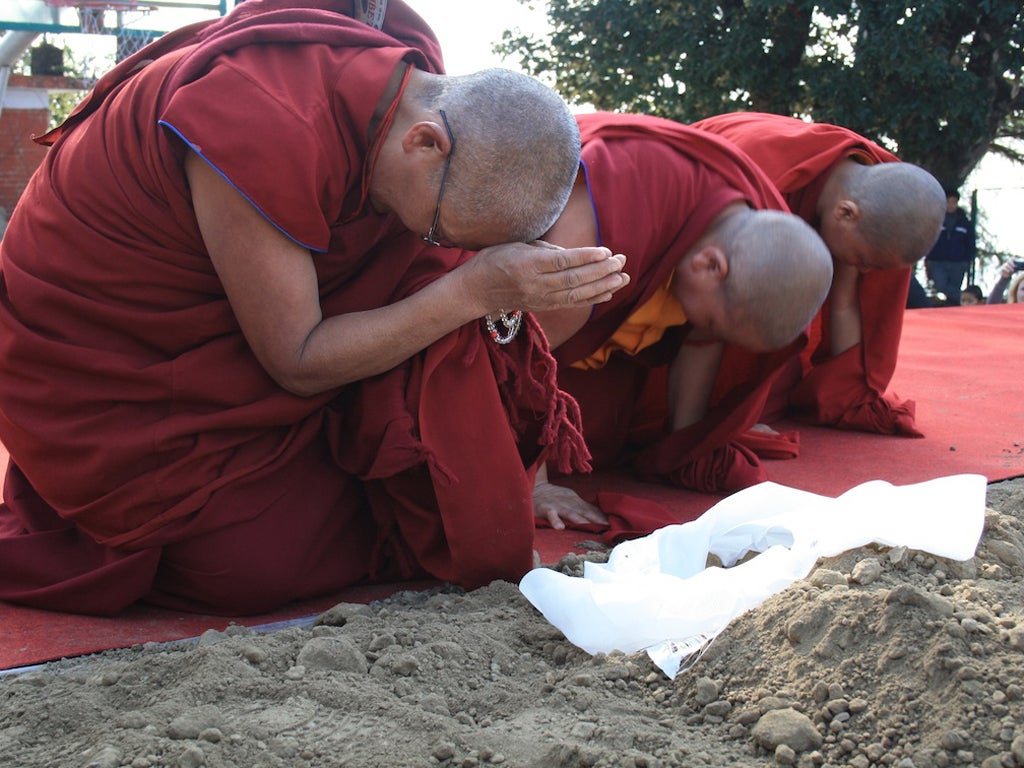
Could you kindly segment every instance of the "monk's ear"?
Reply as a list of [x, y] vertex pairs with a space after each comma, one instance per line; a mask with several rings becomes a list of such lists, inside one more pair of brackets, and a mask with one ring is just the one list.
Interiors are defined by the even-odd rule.
[[413, 124], [402, 136], [402, 147], [404, 152], [413, 154], [421, 152], [425, 153], [436, 154], [435, 161], [443, 161], [451, 151], [451, 142], [442, 125], [432, 121], [420, 121]]
[[837, 203], [834, 210], [834, 215], [837, 222], [857, 225], [861, 218], [862, 212], [858, 204], [854, 201], [850, 199], [844, 198]]
[[713, 244], [703, 246], [694, 256], [691, 265], [697, 276], [716, 282], [720, 282], [725, 279], [729, 272], [729, 265], [728, 258], [721, 247]]

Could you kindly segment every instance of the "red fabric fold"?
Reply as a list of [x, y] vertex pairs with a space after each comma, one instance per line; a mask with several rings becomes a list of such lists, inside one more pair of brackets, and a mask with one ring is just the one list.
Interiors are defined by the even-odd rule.
[[799, 458], [800, 450], [799, 432], [794, 430], [770, 433], [760, 430], [750, 429], [738, 436], [735, 441], [761, 458], [781, 460]]
[[707, 493], [722, 492], [731, 493], [767, 480], [767, 472], [761, 464], [756, 454], [738, 443], [730, 443], [692, 461], [682, 465], [662, 476], [674, 485]]
[[796, 415], [813, 423], [866, 432], [913, 437], [924, 437], [915, 424], [915, 403], [911, 400], [903, 400], [891, 392], [881, 393], [864, 384], [868, 377], [865, 372], [862, 345], [856, 345], [840, 355], [827, 360], [812, 368], [790, 394], [790, 402], [796, 410]]
[[740, 443], [731, 441], [715, 446], [699, 441], [697, 447], [687, 450], [676, 448], [701, 440], [693, 435], [693, 427], [675, 432], [643, 451], [636, 464], [640, 477], [706, 493], [733, 492], [767, 480], [767, 473], [756, 454]]
[[[532, 566], [534, 466], [547, 454], [560, 457], [563, 466], [572, 471], [588, 471], [589, 462], [571, 400], [550, 385], [555, 367], [535, 319], [525, 315], [520, 333], [512, 343], [500, 347], [492, 343], [481, 326], [470, 325], [448, 335], [396, 371], [354, 385], [346, 395], [346, 421], [334, 448], [340, 467], [365, 481], [379, 531], [373, 573], [394, 559], [400, 579], [409, 579], [426, 573], [438, 579], [473, 588], [497, 579], [516, 580]], [[381, 407], [398, 397], [405, 401], [401, 408]]]
[[8, 467], [4, 482], [4, 500], [19, 509], [20, 519], [0, 514], [0, 599], [72, 613], [87, 612], [102, 615], [114, 615], [141, 597], [152, 580], [155, 576], [160, 557], [160, 549], [150, 549], [124, 556], [98, 544], [66, 521], [61, 519], [37, 496], [15, 464]]

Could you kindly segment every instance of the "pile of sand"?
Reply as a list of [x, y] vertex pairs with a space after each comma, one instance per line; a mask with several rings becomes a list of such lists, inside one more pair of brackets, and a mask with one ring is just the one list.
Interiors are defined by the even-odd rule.
[[[760, 766], [772, 765], [925, 768], [948, 766], [1024, 767], [1024, 479], [990, 485], [985, 533], [975, 559], [961, 564], [898, 548], [863, 548], [820, 563], [815, 573], [735, 621], [692, 668], [670, 681], [642, 654], [592, 657], [572, 646], [510, 584], [497, 583], [475, 592], [403, 593], [371, 606], [341, 605], [320, 617], [317, 624], [268, 634], [241, 628], [207, 633], [195, 643], [146, 646], [55, 663], [43, 669], [0, 679], [0, 765], [14, 767], [297, 766], [372, 768], [505, 766], [509, 768]], [[580, 562], [570, 557], [557, 566], [571, 572]]]

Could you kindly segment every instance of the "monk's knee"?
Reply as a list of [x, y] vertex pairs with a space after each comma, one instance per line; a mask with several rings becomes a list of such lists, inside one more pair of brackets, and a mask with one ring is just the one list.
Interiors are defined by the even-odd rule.
[[303, 595], [301, 574], [297, 573], [294, 564], [281, 564], [272, 557], [259, 557], [212, 560], [197, 562], [178, 546], [166, 549], [157, 574], [154, 593], [148, 601], [170, 608], [217, 615], [253, 615], [272, 611]]

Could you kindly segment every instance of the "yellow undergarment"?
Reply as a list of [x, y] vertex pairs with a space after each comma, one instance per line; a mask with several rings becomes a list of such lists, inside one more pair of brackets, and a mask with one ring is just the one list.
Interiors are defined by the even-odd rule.
[[584, 370], [591, 370], [603, 367], [613, 352], [620, 351], [630, 355], [634, 355], [658, 342], [667, 328], [685, 324], [686, 317], [678, 301], [671, 293], [671, 278], [644, 304], [632, 314], [604, 345], [587, 357], [572, 363], [572, 367]]

